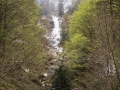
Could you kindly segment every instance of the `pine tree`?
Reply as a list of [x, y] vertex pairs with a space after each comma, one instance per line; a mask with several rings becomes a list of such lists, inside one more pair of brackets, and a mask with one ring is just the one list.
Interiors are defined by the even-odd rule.
[[59, 13], [58, 12], [59, 16], [62, 16], [64, 12], [63, 0], [60, 0], [59, 3], [58, 7]]
[[52, 89], [55, 90], [71, 90], [71, 83], [70, 80], [71, 82], [70, 77], [70, 73], [67, 67], [66, 67], [62, 65], [57, 69], [56, 68], [55, 73], [52, 78]]

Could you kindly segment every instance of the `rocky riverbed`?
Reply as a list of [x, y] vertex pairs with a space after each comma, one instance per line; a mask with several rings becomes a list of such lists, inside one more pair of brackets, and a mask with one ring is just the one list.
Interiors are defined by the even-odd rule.
[[47, 32], [46, 37], [48, 40], [48, 46], [49, 52], [46, 54], [49, 55], [51, 58], [48, 59], [45, 64], [46, 64], [46, 71], [42, 73], [42, 75], [40, 77], [39, 81], [40, 81], [42, 86], [47, 90], [50, 90], [47, 88], [50, 88], [51, 84], [50, 86], [50, 81], [51, 77], [54, 73], [54, 71], [57, 67], [58, 69], [61, 62], [61, 58], [60, 55], [63, 49], [59, 44], [61, 39], [60, 30], [61, 30], [60, 25], [60, 18], [57, 16], [52, 15], [52, 16], [45, 17], [45, 16], [40, 20], [42, 20], [41, 23], [42, 21], [41, 26], [42, 24], [45, 28], [46, 27]]

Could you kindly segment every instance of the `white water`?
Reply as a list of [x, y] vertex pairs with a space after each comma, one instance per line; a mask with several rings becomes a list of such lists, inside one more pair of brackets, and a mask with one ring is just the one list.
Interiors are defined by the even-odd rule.
[[[48, 30], [48, 33], [46, 37], [49, 41], [49, 45], [53, 47], [50, 47], [50, 52], [52, 55], [56, 57], [61, 51], [62, 53], [63, 48], [59, 46], [60, 41], [61, 39], [61, 35], [60, 34], [61, 30], [60, 26], [59, 17], [57, 16], [51, 15], [53, 16], [51, 16], [54, 23], [54, 27], [50, 33]], [[44, 77], [48, 77], [50, 73], [54, 73], [54, 70], [59, 67], [56, 65], [52, 65], [50, 66], [48, 71], [49, 71], [51, 72], [47, 72], [43, 74]], [[44, 80], [43, 82], [40, 78], [39, 82], [40, 81], [43, 87], [46, 87], [46, 84]], [[52, 62], [57, 62], [57, 59], [53, 59]]]
[[[61, 53], [63, 49], [62, 46], [61, 48], [59, 44], [61, 40], [61, 36], [60, 33], [61, 35], [60, 21], [59, 17], [57, 16], [55, 16], [55, 13], [54, 15], [55, 11], [54, 13], [52, 13], [52, 15], [50, 14], [53, 20], [54, 24], [54, 29], [53, 27], [52, 31], [48, 31], [48, 33], [46, 37], [49, 41], [50, 42], [49, 45], [53, 47], [50, 47], [50, 53], [52, 53], [55, 57], [60, 53]], [[68, 6], [71, 5], [72, 0], [63, 0], [64, 13], [65, 12], [69, 11], [68, 10]], [[51, 1], [49, 2], [54, 4], [54, 9], [58, 10], [56, 11], [57, 12], [59, 12], [58, 9], [58, 6], [59, 2], [58, 1], [60, 0], [48, 0], [49, 1]], [[52, 74], [53, 73], [55, 68], [59, 68], [58, 67], [55, 63], [55, 65], [50, 66], [50, 70], [49, 71], [51, 70]], [[43, 87], [46, 87], [46, 84], [44, 80], [43, 82], [40, 78], [40, 81]], [[47, 72], [43, 74], [46, 78], [47, 77], [51, 74], [48, 72]], [[42, 3], [40, 2], [44, 0], [36, 0], [40, 5]], [[53, 59], [53, 62], [57, 62], [56, 58], [54, 61]], [[54, 11], [50, 11], [52, 12]], [[46, 1], [47, 2], [47, 0]]]
[[56, 47], [59, 43], [61, 37], [60, 36], [60, 28], [59, 24], [58, 17], [54, 16], [52, 16], [54, 22], [54, 26], [53, 31], [51, 35], [53, 37], [53, 41], [54, 41], [56, 42], [52, 45]]
[[61, 41], [60, 30], [61, 30], [59, 22], [59, 18], [56, 16], [52, 16], [54, 23], [54, 27], [50, 37], [51, 39], [51, 41], [55, 42], [50, 44], [52, 45], [52, 46], [60, 52], [62, 52], [62, 48], [60, 46], [59, 48], [60, 39]]

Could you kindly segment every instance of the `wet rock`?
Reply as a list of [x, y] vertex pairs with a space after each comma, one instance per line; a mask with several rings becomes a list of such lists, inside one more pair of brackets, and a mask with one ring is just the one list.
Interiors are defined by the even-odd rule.
[[25, 72], [29, 72], [30, 70], [29, 69], [25, 69]]
[[38, 84], [38, 85], [42, 85], [40, 81], [39, 83], [39, 80], [36, 78], [35, 78], [31, 80], [32, 82]]
[[49, 68], [53, 69], [60, 68], [56, 65], [49, 66], [51, 67]]
[[48, 76], [48, 73], [46, 73], [42, 74], [46, 77]]
[[50, 65], [54, 65], [54, 62], [50, 62]]
[[40, 79], [39, 81], [44, 88], [45, 86], [45, 81], [43, 81]]
[[57, 62], [57, 59], [53, 59], [52, 62]]
[[60, 38], [57, 38], [57, 41], [60, 41]]

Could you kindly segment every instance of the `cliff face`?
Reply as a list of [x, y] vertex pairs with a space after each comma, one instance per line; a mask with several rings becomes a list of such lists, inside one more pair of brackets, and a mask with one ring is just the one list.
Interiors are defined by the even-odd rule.
[[[36, 0], [36, 2], [42, 6], [42, 14], [44, 15], [48, 15], [52, 14], [59, 15], [59, 11], [60, 13], [62, 10], [63, 13], [67, 12], [72, 5], [72, 0]], [[46, 1], [47, 1], [47, 2], [46, 3]]]

